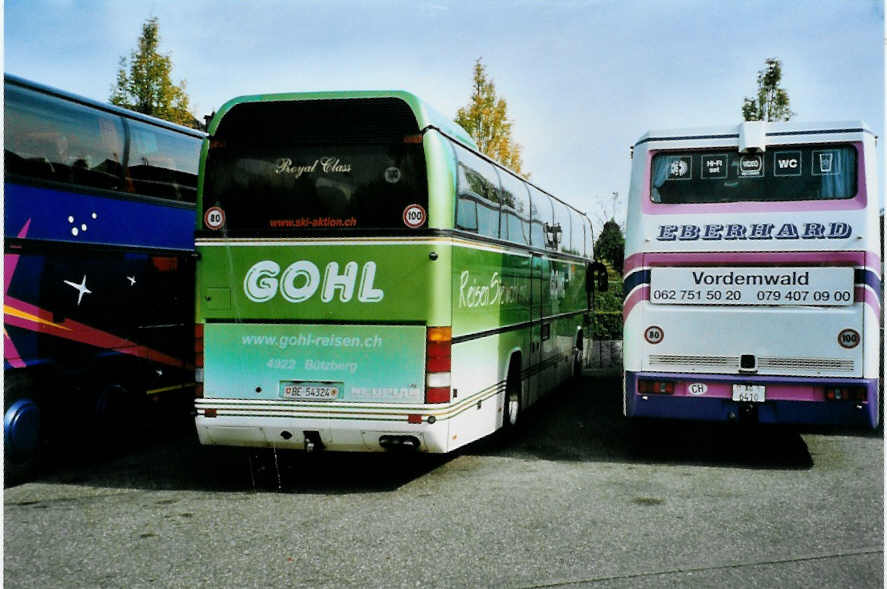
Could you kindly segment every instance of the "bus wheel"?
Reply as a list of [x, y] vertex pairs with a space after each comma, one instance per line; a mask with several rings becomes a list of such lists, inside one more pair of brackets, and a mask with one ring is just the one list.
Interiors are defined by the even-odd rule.
[[40, 463], [42, 440], [40, 408], [32, 393], [21, 389], [28, 379], [10, 378], [4, 387], [5, 404], [4, 421], [4, 464], [5, 486], [14, 485], [32, 478], [35, 474]]
[[503, 428], [512, 429], [517, 426], [522, 407], [521, 400], [521, 386], [519, 372], [519, 360], [514, 359], [512, 362], [506, 383], [505, 395], [503, 413]]

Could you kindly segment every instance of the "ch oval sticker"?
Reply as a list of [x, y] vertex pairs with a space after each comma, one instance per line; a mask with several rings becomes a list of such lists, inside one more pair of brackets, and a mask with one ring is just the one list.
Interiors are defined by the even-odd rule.
[[690, 394], [696, 396], [705, 395], [708, 390], [706, 383], [690, 383], [687, 389]]

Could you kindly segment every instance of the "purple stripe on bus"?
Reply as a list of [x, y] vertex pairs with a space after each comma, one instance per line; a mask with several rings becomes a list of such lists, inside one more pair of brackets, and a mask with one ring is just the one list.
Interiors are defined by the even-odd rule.
[[626, 395], [625, 406], [627, 416], [718, 421], [727, 421], [738, 417], [740, 404], [728, 398], [708, 396], [643, 395], [636, 393], [638, 377], [683, 383], [715, 382], [731, 384], [767, 384], [768, 397], [772, 387], [778, 386], [782, 388], [794, 384], [801, 387], [845, 386], [857, 386], [866, 388], [867, 403], [841, 402], [795, 399], [777, 399], [751, 405], [756, 409], [758, 421], [762, 423], [799, 423], [867, 426], [874, 428], [878, 423], [879, 400], [877, 379], [841, 379], [786, 377], [758, 377], [656, 373], [639, 373], [626, 371], [625, 376]]

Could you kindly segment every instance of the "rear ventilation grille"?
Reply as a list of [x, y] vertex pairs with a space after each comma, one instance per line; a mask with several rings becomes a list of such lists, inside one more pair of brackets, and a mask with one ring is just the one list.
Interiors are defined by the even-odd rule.
[[[856, 367], [853, 360], [829, 358], [799, 358], [757, 357], [757, 374], [796, 374], [853, 373]], [[670, 355], [652, 354], [648, 357], [651, 369], [659, 368], [690, 367], [705, 371], [738, 371], [740, 367], [740, 357], [719, 356], [683, 355]]]
[[670, 365], [690, 365], [704, 367], [733, 368], [738, 368], [740, 363], [738, 357], [708, 356], [661, 355], [650, 355], [649, 357], [651, 364]]
[[758, 357], [758, 366], [759, 370], [776, 370], [783, 369], [805, 371], [828, 371], [851, 372], [855, 369], [855, 364], [853, 360], [849, 360], [822, 358], [784, 358]]

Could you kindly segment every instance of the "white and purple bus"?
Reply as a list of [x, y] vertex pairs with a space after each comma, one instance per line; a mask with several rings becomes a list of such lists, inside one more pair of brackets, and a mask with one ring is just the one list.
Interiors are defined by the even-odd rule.
[[879, 421], [879, 355], [884, 355], [879, 335], [882, 318], [882, 266], [878, 222], [876, 138], [863, 122], [817, 123], [781, 123], [747, 122], [737, 126], [647, 132], [635, 143], [627, 221], [624, 272], [624, 412], [626, 416], [710, 420], [744, 420], [772, 423], [842, 424], [876, 428]]

